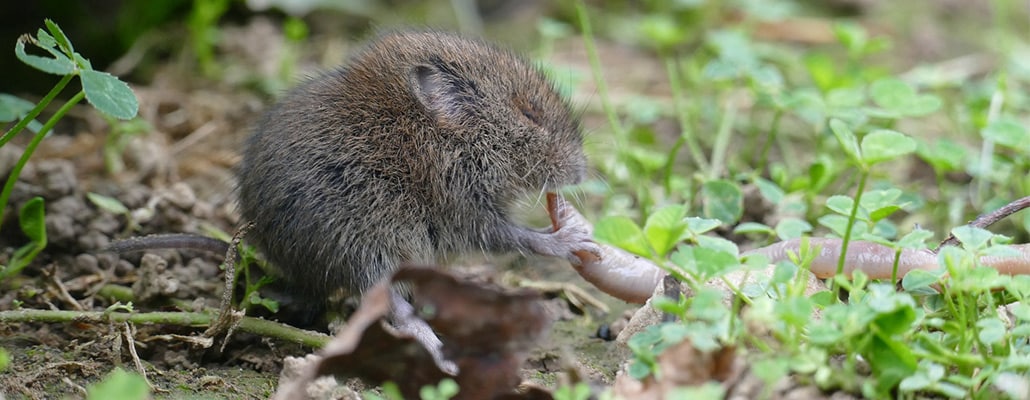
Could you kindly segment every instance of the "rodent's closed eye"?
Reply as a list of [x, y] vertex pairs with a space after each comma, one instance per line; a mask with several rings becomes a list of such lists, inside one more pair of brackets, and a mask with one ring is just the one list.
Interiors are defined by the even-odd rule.
[[540, 107], [533, 101], [520, 96], [514, 96], [513, 101], [516, 107], [529, 121], [538, 126], [542, 126], [543, 124]]

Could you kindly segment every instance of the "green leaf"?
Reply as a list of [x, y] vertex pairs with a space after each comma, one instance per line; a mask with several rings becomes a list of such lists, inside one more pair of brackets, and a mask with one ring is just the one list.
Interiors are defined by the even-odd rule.
[[793, 217], [789, 217], [781, 220], [775, 228], [777, 237], [782, 240], [787, 240], [801, 237], [805, 234], [811, 232], [813, 227], [807, 221]]
[[797, 327], [805, 327], [810, 320], [814, 306], [811, 300], [805, 297], [787, 297], [778, 302], [774, 305], [774, 309], [778, 318], [784, 322]]
[[901, 334], [910, 330], [916, 318], [915, 305], [914, 301], [909, 294], [893, 292], [893, 286], [886, 284], [870, 284], [869, 289], [868, 305], [879, 314], [874, 320], [881, 334], [890, 335]]
[[852, 55], [860, 55], [865, 52], [869, 38], [865, 28], [860, 25], [853, 23], [840, 22], [833, 24], [832, 28], [835, 35], [839, 42], [845, 46]]
[[899, 385], [899, 389], [904, 392], [913, 392], [929, 388], [936, 381], [931, 381], [926, 374], [920, 373], [916, 373], [902, 380]]
[[774, 204], [778, 204], [783, 200], [785, 193], [783, 189], [771, 181], [760, 177], [754, 177], [753, 182], [758, 189], [763, 198]]
[[664, 313], [668, 313], [674, 315], [682, 315], [686, 310], [685, 306], [679, 302], [667, 297], [654, 296], [651, 300], [651, 306], [655, 309]]
[[722, 222], [716, 219], [710, 219], [695, 217], [686, 218], [688, 230], [696, 235], [699, 235], [717, 228], [722, 225]]
[[827, 321], [813, 321], [808, 328], [808, 339], [815, 345], [829, 346], [837, 343], [844, 339], [844, 331], [837, 326]]
[[25, 203], [20, 210], [20, 225], [23, 232], [31, 241], [46, 244], [45, 208], [43, 198], [39, 197], [34, 197]]
[[889, 77], [875, 81], [870, 86], [870, 95], [875, 104], [886, 109], [899, 112], [907, 108], [916, 96], [916, 90], [906, 83], [896, 78]]
[[1004, 323], [996, 317], [986, 317], [979, 320], [976, 325], [979, 330], [978, 337], [983, 343], [988, 345], [999, 344], [1005, 339], [1006, 333], [1006, 327]]
[[916, 151], [916, 142], [908, 136], [896, 131], [883, 129], [879, 129], [871, 132], [863, 138], [861, 149], [865, 162], [871, 165], [884, 161], [890, 160]]
[[4, 348], [0, 348], [0, 373], [6, 370], [10, 364], [11, 359], [9, 354]]
[[619, 247], [635, 254], [650, 258], [652, 256], [650, 248], [642, 230], [630, 218], [622, 216], [611, 216], [601, 219], [595, 226], [594, 235], [599, 241]]
[[812, 193], [816, 193], [823, 190], [839, 176], [838, 168], [833, 158], [824, 154], [818, 157], [815, 163], [811, 165], [808, 172], [808, 176], [810, 180], [809, 186], [807, 188], [807, 192]]
[[857, 138], [847, 124], [838, 119], [835, 118], [830, 120], [829, 124], [832, 131], [845, 152], [854, 162], [861, 165], [863, 163], [862, 156], [858, 143]]
[[825, 53], [821, 52], [809, 52], [803, 61], [813, 81], [819, 89], [825, 92], [840, 85], [840, 79], [837, 74], [839, 67], [834, 59]]
[[58, 44], [55, 38], [42, 29], [37, 30], [37, 37], [35, 45], [48, 52], [56, 59], [64, 59], [66, 58], [71, 59], [71, 55], [65, 53], [58, 48]]
[[879, 378], [877, 383], [880, 390], [885, 392], [910, 375], [916, 370], [916, 358], [911, 349], [906, 343], [887, 337], [881, 334], [874, 334], [872, 339], [864, 349], [874, 372]]
[[[819, 224], [830, 229], [836, 236], [841, 237], [845, 236], [845, 233], [847, 229], [848, 217], [841, 215], [831, 215], [833, 214], [820, 217], [817, 221]], [[855, 231], [859, 230], [862, 224], [854, 224]]]
[[[1013, 276], [1010, 281], [1005, 284], [1006, 291], [1018, 298], [1025, 298], [1030, 297], [1030, 276], [1024, 275]], [[1028, 306], [1024, 303], [1019, 303], [1021, 304], [1012, 310], [1013, 314], [1025, 321], [1030, 321], [1030, 306]]]
[[88, 200], [98, 207], [113, 214], [123, 215], [129, 213], [128, 208], [118, 200], [112, 197], [106, 196], [91, 192], [86, 194]]
[[919, 269], [915, 269], [904, 276], [901, 282], [904, 289], [907, 293], [928, 295], [937, 294], [937, 290], [930, 286], [938, 281], [941, 275], [945, 270], [941, 269], [939, 273], [932, 272]]
[[23, 36], [16, 41], [15, 53], [17, 58], [23, 62], [35, 68], [47, 73], [58, 75], [67, 75], [75, 73], [75, 65], [68, 57], [58, 53], [60, 56], [55, 56], [55, 58], [48, 58], [25, 53], [24, 42], [30, 40], [27, 36]]
[[670, 15], [662, 14], [650, 14], [641, 21], [638, 26], [641, 32], [648, 40], [645, 42], [656, 46], [660, 48], [667, 48], [681, 43], [687, 36], [684, 27], [675, 20]]
[[42, 29], [38, 29], [37, 32], [36, 41], [37, 41], [36, 45], [44, 49], [49, 50], [47, 51], [53, 53], [64, 54], [53, 49], [58, 45], [56, 39], [51, 35]]
[[1002, 117], [990, 123], [990, 124], [983, 129], [982, 134], [985, 139], [993, 141], [1004, 146], [1016, 149], [1025, 149], [1030, 148], [1030, 133], [1025, 126], [1018, 121], [1010, 117]]
[[21, 116], [26, 114], [34, 108], [34, 104], [15, 96], [4, 93], [0, 93], [0, 122], [11, 122], [20, 118]]
[[915, 229], [910, 232], [897, 241], [898, 245], [903, 248], [914, 249], [927, 249], [926, 241], [933, 237], [934, 233], [928, 230], [922, 229]]
[[705, 217], [717, 219], [726, 224], [732, 224], [739, 220], [743, 213], [743, 194], [741, 188], [736, 183], [726, 180], [713, 180], [703, 183], [701, 194], [703, 202], [703, 212]]
[[858, 88], [852, 88], [841, 88], [835, 89], [827, 93], [826, 98], [827, 107], [828, 106], [833, 109], [855, 109], [860, 107], [865, 103], [866, 99], [865, 93]]
[[126, 120], [135, 117], [138, 111], [138, 101], [134, 93], [128, 85], [112, 75], [105, 72], [90, 70], [82, 70], [81, 78], [86, 97], [92, 105], [105, 114], [119, 119]]
[[833, 195], [826, 200], [826, 207], [840, 215], [849, 216], [854, 205], [854, 201], [851, 197], [842, 195]]
[[40, 197], [34, 197], [25, 203], [20, 210], [19, 223], [24, 235], [29, 238], [30, 242], [18, 248], [11, 257], [10, 261], [6, 268], [0, 270], [0, 281], [17, 274], [29, 264], [47, 245], [44, 200]]
[[135, 373], [127, 372], [117, 366], [113, 371], [106, 376], [101, 382], [87, 386], [87, 400], [123, 399], [124, 400], [148, 399], [150, 390], [144, 378]]
[[739, 253], [739, 249], [735, 243], [731, 241], [721, 237], [703, 235], [695, 237], [698, 245], [698, 246], [728, 254], [736, 258]]
[[778, 93], [782, 91], [784, 87], [784, 78], [781, 72], [775, 67], [771, 65], [762, 65], [752, 70], [750, 74], [751, 79], [755, 87], [765, 93]]
[[918, 95], [912, 86], [895, 78], [884, 78], [873, 83], [870, 87], [870, 93], [873, 100], [877, 105], [897, 115], [918, 116], [930, 114], [938, 110], [942, 106], [942, 101], [939, 97], [932, 95]]
[[644, 363], [639, 360], [635, 360], [629, 365], [628, 372], [629, 376], [635, 379], [640, 380], [646, 377], [651, 374], [651, 367], [645, 363]]
[[686, 207], [679, 205], [671, 205], [660, 208], [649, 216], [645, 224], [644, 231], [648, 241], [659, 257], [662, 257], [684, 239], [684, 234], [686, 230], [686, 223], [684, 220], [686, 213]]
[[736, 234], [763, 234], [774, 235], [776, 232], [770, 227], [764, 224], [756, 222], [744, 222], [738, 225], [732, 230]]
[[791, 360], [785, 357], [785, 354], [778, 357], [758, 359], [750, 369], [757, 377], [770, 386], [780, 381], [791, 373]]
[[893, 205], [888, 206], [884, 207], [874, 210], [869, 213], [869, 219], [873, 222], [877, 222], [889, 216], [895, 212], [901, 209], [899, 206]]
[[984, 229], [972, 227], [968, 225], [965, 225], [954, 228], [951, 232], [962, 244], [966, 249], [980, 249], [985, 248], [988, 242], [993, 235], [991, 232]]
[[56, 42], [66, 54], [74, 54], [74, 48], [64, 33], [56, 23], [49, 19], [44, 20], [45, 25]]
[[902, 195], [902, 191], [896, 188], [889, 188], [891, 189], [879, 190], [873, 190], [865, 192], [862, 196], [861, 202], [861, 206], [870, 210], [875, 210], [886, 207], [898, 205], [897, 199]]
[[591, 392], [590, 386], [584, 382], [579, 382], [572, 385], [564, 384], [555, 389], [553, 397], [556, 400], [590, 400]]
[[72, 59], [74, 60], [81, 70], [88, 70], [92, 72], [93, 68], [89, 60], [85, 58], [78, 53], [72, 53]]
[[943, 102], [940, 97], [933, 95], [925, 94], [927, 95], [920, 95], [911, 100], [909, 105], [901, 114], [909, 116], [919, 116], [928, 115], [935, 112], [941, 108], [943, 104]]
[[969, 157], [969, 153], [965, 147], [954, 141], [946, 138], [939, 138], [930, 143], [921, 143], [916, 153], [932, 166], [938, 173], [956, 171], [966, 166], [966, 161]]

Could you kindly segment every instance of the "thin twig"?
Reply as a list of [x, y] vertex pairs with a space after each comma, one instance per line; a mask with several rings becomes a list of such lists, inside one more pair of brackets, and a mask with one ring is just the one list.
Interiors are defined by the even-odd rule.
[[68, 291], [64, 284], [60, 280], [54, 272], [52, 268], [47, 268], [43, 270], [45, 275], [49, 278], [51, 282], [57, 290], [60, 298], [77, 311], [84, 311], [85, 309]]
[[[1026, 208], [1030, 207], [1030, 195], [1012, 202], [992, 212], [985, 214], [979, 216], [967, 224], [970, 226], [983, 229], [1009, 216]], [[945, 240], [941, 242], [936, 251], [945, 246], [952, 246], [960, 244], [959, 240], [952, 233]]]
[[237, 251], [242, 239], [253, 226], [253, 222], [247, 222], [236, 231], [226, 252], [224, 260], [225, 269], [224, 274], [225, 286], [223, 290], [219, 316], [204, 334], [204, 336], [213, 337], [226, 331], [226, 338], [223, 340], [222, 351], [229, 338], [245, 314], [243, 311], [234, 310], [232, 306], [233, 290], [235, 286], [235, 278], [236, 274], [235, 267], [238, 257]]
[[[205, 327], [212, 322], [211, 314], [196, 312], [159, 312], [131, 313], [117, 312], [20, 309], [21, 310], [0, 311], [0, 324], [29, 322], [42, 323], [93, 323], [97, 324], [128, 321], [133, 324], [164, 324], [182, 326]], [[274, 338], [315, 348], [322, 348], [329, 339], [327, 335], [294, 327], [276, 322], [250, 317], [245, 317], [240, 320], [239, 327], [241, 331], [267, 337]]]
[[150, 382], [145, 369], [140, 359], [136, 350], [135, 342], [133, 333], [129, 323], [127, 322], [123, 322], [123, 327], [122, 334], [127, 344], [131, 358], [136, 369], [150, 388], [152, 391], [156, 387]]

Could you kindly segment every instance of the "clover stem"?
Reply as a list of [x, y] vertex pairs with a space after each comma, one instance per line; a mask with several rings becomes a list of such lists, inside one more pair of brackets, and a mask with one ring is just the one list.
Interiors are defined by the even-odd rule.
[[85, 91], [80, 91], [66, 102], [43, 126], [35, 135], [26, 147], [22, 155], [12, 169], [4, 185], [2, 192], [0, 192], [0, 221], [3, 221], [3, 216], [7, 203], [22, 169], [38, 145], [46, 135], [68, 111], [85, 97]]
[[[852, 209], [850, 213], [844, 235], [842, 239], [840, 256], [838, 261], [836, 275], [840, 275], [843, 273], [846, 260], [847, 251], [853, 229], [856, 219], [858, 210], [860, 206], [860, 202], [867, 180], [869, 174], [868, 170], [863, 168], [859, 178], [859, 183], [857, 187]], [[835, 297], [839, 297], [839, 286], [834, 285], [834, 289]]]

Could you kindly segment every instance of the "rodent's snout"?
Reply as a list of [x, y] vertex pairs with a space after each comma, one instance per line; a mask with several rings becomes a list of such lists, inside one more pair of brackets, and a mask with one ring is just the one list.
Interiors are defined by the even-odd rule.
[[572, 145], [565, 150], [554, 155], [555, 159], [555, 163], [558, 167], [558, 171], [554, 171], [557, 175], [557, 186], [574, 185], [583, 182], [587, 176], [587, 168], [585, 156], [581, 147]]

